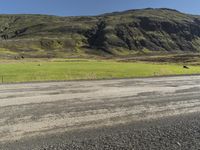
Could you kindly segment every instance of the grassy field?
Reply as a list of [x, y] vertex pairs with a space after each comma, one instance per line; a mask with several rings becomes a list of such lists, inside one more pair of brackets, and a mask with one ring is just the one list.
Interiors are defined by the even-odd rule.
[[0, 74], [1, 82], [7, 83], [20, 82], [40, 81], [61, 80], [72, 80], [95, 79], [102, 79], [121, 78], [144, 77], [154, 76], [169, 75], [192, 74], [196, 74], [200, 73], [200, 66], [190, 66], [190, 69], [183, 69], [183, 65], [167, 64], [161, 64], [138, 62], [118, 62], [112, 61], [84, 60], [56, 60], [52, 61], [41, 61], [37, 62], [23, 61], [19, 62], [15, 61], [7, 62], [0, 62]]

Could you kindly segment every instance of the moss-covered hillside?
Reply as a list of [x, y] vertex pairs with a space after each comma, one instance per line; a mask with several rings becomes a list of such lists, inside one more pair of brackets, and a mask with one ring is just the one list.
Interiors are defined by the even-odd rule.
[[90, 17], [62, 17], [42, 15], [0, 15], [0, 57], [10, 57], [14, 58], [27, 57], [63, 57], [96, 55], [107, 56], [127, 56], [136, 54], [151, 53], [165, 53], [200, 52], [200, 17], [192, 15], [184, 14], [175, 10], [167, 9], [142, 9], [140, 10], [133, 10], [122, 12], [118, 12]]

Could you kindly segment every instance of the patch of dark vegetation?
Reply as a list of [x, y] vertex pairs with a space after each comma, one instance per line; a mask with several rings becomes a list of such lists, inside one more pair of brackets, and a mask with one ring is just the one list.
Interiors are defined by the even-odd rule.
[[[139, 56], [127, 58], [123, 58], [118, 60], [118, 61], [127, 62], [141, 61], [148, 62], [166, 63], [179, 63], [190, 64], [194, 64], [192, 65], [197, 64], [197, 66], [200, 60], [200, 54], [169, 54], [171, 55], [165, 54], [161, 54], [163, 55], [159, 55], [153, 56], [155, 55], [149, 56]], [[185, 69], [189, 69], [190, 68], [186, 65], [183, 65], [184, 70]]]
[[40, 44], [41, 42], [41, 47], [45, 49], [49, 49], [49, 50], [62, 47], [63, 46], [63, 42], [59, 40], [45, 39], [41, 39]]

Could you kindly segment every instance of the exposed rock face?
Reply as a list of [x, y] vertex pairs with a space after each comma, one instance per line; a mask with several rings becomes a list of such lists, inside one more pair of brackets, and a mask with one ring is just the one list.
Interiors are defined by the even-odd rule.
[[199, 27], [197, 23], [187, 23], [183, 24], [175, 22], [171, 22], [155, 20], [151, 20], [150, 18], [146, 17], [140, 17], [136, 19], [140, 20], [138, 24], [122, 24], [116, 27], [117, 35], [127, 46], [130, 50], [137, 49], [141, 49], [146, 48], [150, 50], [161, 50], [172, 51], [176, 50], [187, 51], [194, 51], [198, 49], [193, 46], [192, 42], [199, 37], [200, 25]]
[[[98, 49], [109, 54], [115, 55], [119, 55], [126, 51], [126, 54], [133, 52], [141, 52], [139, 51], [148, 52], [200, 52], [200, 17], [181, 13], [175, 10], [167, 9], [144, 9], [142, 10], [132, 10], [123, 12], [119, 12], [91, 17], [62, 17], [38, 15], [4, 15], [0, 16], [1, 19], [0, 24], [0, 33], [1, 41], [24, 40], [30, 39], [34, 41], [32, 47], [29, 47], [30, 50], [34, 50], [34, 47], [46, 50], [50, 48], [53, 49], [60, 50], [64, 53], [70, 53], [83, 48], [94, 49]], [[13, 48], [12, 47], [12, 43], [8, 43], [11, 45], [9, 48], [4, 42], [0, 42], [0, 47], [11, 49], [18, 52], [21, 50], [27, 49], [27, 47], [15, 42]], [[45, 42], [50, 39], [51, 43]]]
[[[96, 46], [96, 48], [107, 48], [105, 49], [121, 48], [138, 51], [145, 49], [149, 51], [164, 51], [170, 52], [185, 51], [196, 52], [200, 50], [200, 45], [199, 41], [200, 33], [200, 19], [198, 16], [186, 15], [174, 10], [166, 9], [146, 9], [142, 10], [128, 11], [120, 13], [107, 14], [103, 16], [104, 21], [103, 26], [97, 26], [97, 32], [90, 32], [89, 38], [89, 42], [92, 47]], [[110, 30], [105, 30], [110, 27]]]
[[94, 46], [100, 48], [101, 48], [105, 47], [105, 43], [103, 43], [107, 40], [105, 36], [107, 34], [105, 30], [106, 26], [106, 25], [105, 21], [100, 21], [93, 29], [88, 31], [86, 34], [87, 38], [88, 36], [88, 41], [91, 47]]

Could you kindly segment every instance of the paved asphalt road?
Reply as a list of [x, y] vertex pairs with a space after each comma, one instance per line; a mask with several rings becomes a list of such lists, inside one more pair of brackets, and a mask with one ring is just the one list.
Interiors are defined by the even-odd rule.
[[151, 149], [200, 149], [200, 76], [180, 76], [178, 77], [169, 77], [111, 80], [89, 81], [55, 82], [45, 83], [6, 84], [0, 85], [0, 150], [11, 150], [48, 149], [52, 150], [77, 149], [132, 149], [136, 150]]

